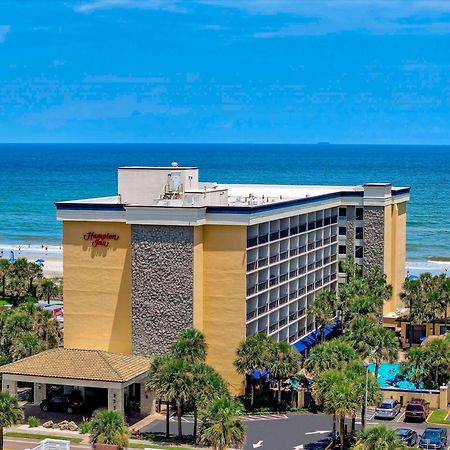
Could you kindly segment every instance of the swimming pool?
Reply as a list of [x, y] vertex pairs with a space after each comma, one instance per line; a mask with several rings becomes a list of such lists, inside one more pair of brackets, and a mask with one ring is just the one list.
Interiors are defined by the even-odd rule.
[[[392, 387], [409, 390], [416, 390], [417, 388], [414, 383], [407, 380], [402, 377], [400, 371], [400, 367], [398, 363], [382, 363], [379, 368], [378, 381], [379, 385], [383, 388]], [[373, 374], [375, 371], [375, 364], [369, 364], [369, 369]]]

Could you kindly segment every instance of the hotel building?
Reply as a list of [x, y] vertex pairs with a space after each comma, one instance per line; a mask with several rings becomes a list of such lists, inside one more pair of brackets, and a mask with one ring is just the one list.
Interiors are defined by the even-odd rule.
[[[307, 313], [316, 296], [323, 289], [337, 290], [339, 279], [338, 261], [350, 253], [367, 270], [380, 265], [393, 287], [393, 297], [385, 303], [383, 314], [387, 326], [395, 327], [395, 319], [401, 305], [399, 294], [405, 275], [406, 203], [409, 199], [409, 188], [383, 183], [369, 183], [358, 186], [243, 185], [199, 182], [199, 170], [195, 167], [180, 167], [174, 162], [171, 167], [121, 167], [118, 171], [118, 195], [57, 203], [57, 218], [63, 223], [65, 348], [110, 354], [133, 355], [137, 358], [151, 357], [165, 352], [183, 329], [193, 326], [205, 333], [208, 345], [208, 362], [227, 379], [235, 393], [242, 391], [243, 383], [233, 366], [236, 348], [240, 341], [255, 333], [266, 333], [277, 341], [287, 341], [302, 350], [302, 340], [315, 330], [314, 318]], [[1, 369], [8, 380], [8, 365]]]

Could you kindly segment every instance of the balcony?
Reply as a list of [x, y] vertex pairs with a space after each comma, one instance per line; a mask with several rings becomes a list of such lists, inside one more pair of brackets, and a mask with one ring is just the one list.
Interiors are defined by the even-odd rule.
[[299, 226], [299, 229], [300, 233], [307, 231], [307, 224], [303, 224]]
[[295, 249], [291, 249], [289, 253], [290, 256], [293, 257], [291, 256], [296, 256], [298, 253], [298, 248], [293, 248]]
[[280, 233], [280, 238], [283, 238], [289, 236], [289, 229], [283, 229], [285, 230], [281, 230]]
[[315, 248], [315, 244], [314, 242], [309, 244], [308, 245], [308, 251], [313, 250]]
[[280, 306], [286, 303], [287, 303], [288, 299], [288, 297], [286, 296], [284, 296], [279, 299], [279, 304]]
[[289, 254], [288, 255], [288, 251], [283, 251], [285, 252], [280, 253], [280, 260], [284, 260], [288, 258]]
[[272, 325], [269, 328], [269, 333], [271, 333], [277, 330], [278, 328], [278, 323], [276, 323]]
[[272, 287], [278, 284], [279, 282], [279, 281], [278, 277], [273, 277], [275, 278], [271, 278], [269, 282], [269, 286]]
[[268, 265], [268, 258], [266, 257], [267, 258], [263, 258], [259, 260], [258, 261], [258, 268], [260, 268], [264, 267]]
[[269, 305], [269, 310], [272, 310], [278, 307], [278, 300], [276, 300], [272, 301]]
[[258, 262], [256, 261], [254, 261], [247, 264], [247, 272], [257, 269], [258, 265]]
[[259, 244], [263, 244], [268, 242], [268, 234], [264, 234], [266, 235], [259, 236], [258, 241]]
[[270, 233], [270, 241], [278, 240], [280, 236], [279, 232], [278, 231]]
[[247, 240], [247, 248], [256, 246], [258, 243], [258, 238], [256, 237], [254, 237]]
[[299, 230], [298, 226], [296, 227], [289, 228], [291, 229], [289, 231], [291, 236], [298, 234]]
[[289, 275], [290, 278], [295, 278], [297, 276], [298, 272], [298, 270], [294, 270], [290, 272]]
[[257, 285], [253, 286], [247, 289], [247, 296], [250, 296], [257, 293], [257, 286], [255, 286]]
[[266, 281], [263, 282], [258, 284], [258, 291], [261, 291], [267, 289], [268, 285], [268, 282]]
[[280, 283], [284, 282], [284, 281], [288, 280], [289, 276], [289, 274], [285, 273], [287, 274], [282, 274], [280, 277]]
[[283, 318], [279, 323], [279, 327], [283, 327], [284, 326], [288, 323], [288, 319], [287, 318]]
[[297, 291], [293, 291], [295, 292], [291, 292], [289, 295], [289, 300], [295, 299], [297, 296]]
[[267, 305], [264, 305], [258, 308], [258, 315], [261, 315], [267, 312], [268, 308]]
[[256, 311], [252, 311], [246, 314], [247, 321], [248, 321], [256, 317], [257, 314]]
[[289, 321], [292, 322], [296, 320], [297, 320], [298, 316], [297, 312], [293, 313], [289, 316]]
[[305, 253], [306, 251], [306, 245], [304, 245], [299, 248], [299, 253]]

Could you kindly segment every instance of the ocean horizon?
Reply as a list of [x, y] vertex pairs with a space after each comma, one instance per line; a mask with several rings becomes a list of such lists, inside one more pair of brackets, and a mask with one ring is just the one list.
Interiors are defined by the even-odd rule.
[[407, 212], [407, 260], [412, 265], [427, 262], [434, 267], [433, 259], [450, 261], [450, 208], [448, 200], [450, 193], [450, 146], [402, 145], [339, 145], [323, 143], [310, 145], [287, 144], [0, 144], [0, 155], [2, 166], [0, 172], [0, 246], [59, 246], [61, 242], [61, 225], [56, 220], [54, 202], [117, 194], [117, 167], [124, 165], [168, 165], [175, 160], [181, 165], [199, 166], [201, 181], [232, 183], [330, 185], [351, 185], [369, 182], [390, 182], [396, 186], [411, 186], [411, 197]]

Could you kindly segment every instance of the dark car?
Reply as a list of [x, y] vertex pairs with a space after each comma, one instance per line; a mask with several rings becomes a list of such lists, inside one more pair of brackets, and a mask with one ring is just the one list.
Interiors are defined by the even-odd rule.
[[400, 428], [396, 430], [395, 430], [399, 437], [406, 445], [410, 447], [414, 447], [417, 442], [418, 438], [418, 434], [414, 431], [410, 429], [404, 428]]
[[63, 412], [71, 414], [78, 411], [82, 409], [84, 403], [79, 399], [69, 395], [59, 395], [61, 396], [56, 396], [50, 399], [46, 399], [41, 402], [40, 407], [41, 411], [54, 411]]
[[442, 450], [446, 449], [447, 439], [447, 431], [441, 428], [427, 427], [424, 432], [420, 439], [419, 444], [419, 448], [426, 449], [430, 449]]
[[423, 399], [413, 399], [406, 405], [405, 412], [405, 421], [410, 420], [419, 420], [423, 422], [428, 417], [429, 413], [429, 403], [424, 401]]

